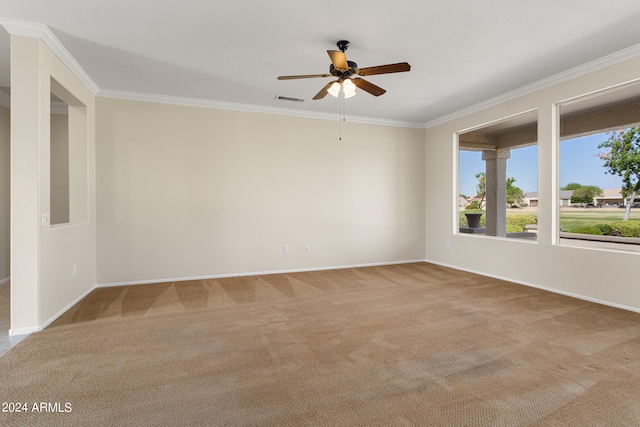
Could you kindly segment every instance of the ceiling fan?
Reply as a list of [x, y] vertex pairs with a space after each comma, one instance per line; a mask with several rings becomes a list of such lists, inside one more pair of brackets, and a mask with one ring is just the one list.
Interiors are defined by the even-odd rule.
[[332, 63], [327, 74], [279, 76], [278, 80], [300, 79], [311, 78], [337, 77], [338, 79], [327, 84], [314, 96], [313, 100], [318, 100], [324, 98], [327, 93], [337, 97], [342, 89], [346, 99], [355, 95], [355, 87], [359, 88], [375, 96], [379, 96], [385, 93], [386, 90], [369, 82], [362, 78], [353, 76], [367, 76], [379, 74], [386, 74], [410, 71], [410, 65], [406, 62], [363, 68], [359, 68], [355, 62], [347, 61], [345, 53], [351, 42], [345, 40], [341, 40], [336, 43], [339, 51], [333, 50], [327, 51], [331, 59]]

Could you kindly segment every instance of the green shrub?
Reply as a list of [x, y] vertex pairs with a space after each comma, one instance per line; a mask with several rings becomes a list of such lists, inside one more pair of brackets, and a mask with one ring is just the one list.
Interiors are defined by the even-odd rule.
[[471, 201], [465, 208], [465, 210], [478, 210], [479, 208], [479, 202], [474, 200], [475, 201]]
[[595, 226], [584, 226], [580, 227], [574, 228], [568, 231], [571, 233], [583, 234], [596, 235], [602, 235], [604, 234], [602, 230]]
[[611, 228], [611, 235], [615, 236], [630, 237], [635, 237], [640, 238], [640, 222], [636, 221], [630, 221], [618, 221], [608, 224]]
[[509, 233], [517, 233], [525, 231], [519, 226], [515, 225], [511, 225], [507, 224], [506, 227], [506, 232]]
[[522, 232], [526, 231], [526, 225], [531, 224], [536, 224], [536, 219], [533, 215], [519, 214], [513, 215], [507, 215], [506, 220], [507, 230], [509, 230], [509, 226], [517, 227], [519, 228], [518, 232]]
[[472, 209], [468, 210], [460, 211], [459, 216], [459, 227], [468, 227], [467, 217], [466, 219], [465, 213], [481, 213], [483, 214], [480, 221], [480, 227], [486, 227], [486, 216], [484, 211], [483, 210], [475, 209]]
[[599, 229], [602, 233], [604, 235], [611, 235], [612, 230], [610, 225], [608, 224], [596, 224], [595, 227]]

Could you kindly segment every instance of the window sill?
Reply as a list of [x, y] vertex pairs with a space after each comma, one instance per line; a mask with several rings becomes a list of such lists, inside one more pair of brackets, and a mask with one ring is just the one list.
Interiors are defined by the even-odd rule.
[[579, 247], [586, 247], [600, 249], [612, 249], [630, 251], [640, 252], [640, 238], [634, 238], [610, 236], [604, 236], [581, 234], [574, 233], [560, 232], [560, 241], [563, 245]]

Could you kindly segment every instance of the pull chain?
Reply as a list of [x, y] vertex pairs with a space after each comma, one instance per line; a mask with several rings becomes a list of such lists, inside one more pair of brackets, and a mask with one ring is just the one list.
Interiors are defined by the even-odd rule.
[[339, 102], [339, 141], [342, 141], [342, 124], [345, 120], [345, 99], [343, 94], [341, 93], [338, 98]]

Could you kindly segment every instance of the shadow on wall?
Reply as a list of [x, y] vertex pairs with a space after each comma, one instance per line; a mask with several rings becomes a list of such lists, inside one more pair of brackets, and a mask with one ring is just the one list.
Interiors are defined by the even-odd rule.
[[[101, 89], [112, 89], [131, 92], [209, 100], [215, 100], [240, 103], [249, 101], [242, 99], [242, 93], [250, 93], [254, 94], [262, 90], [259, 86], [249, 84], [251, 80], [239, 81], [231, 81], [200, 71], [176, 66], [172, 64], [74, 37], [58, 30], [53, 30], [54, 34]], [[273, 99], [273, 94], [265, 92], [264, 99]], [[179, 81], [180, 93], [174, 89]], [[163, 87], [164, 91], [158, 93], [157, 87]], [[109, 81], [114, 87], [104, 84]], [[156, 70], [151, 75], [148, 70]]]

